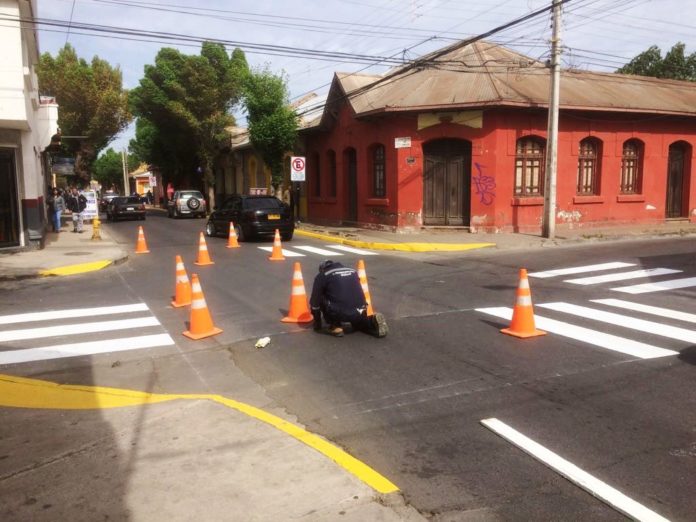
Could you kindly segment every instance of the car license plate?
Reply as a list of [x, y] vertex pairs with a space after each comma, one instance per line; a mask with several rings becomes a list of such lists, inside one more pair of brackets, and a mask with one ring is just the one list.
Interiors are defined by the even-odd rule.
[[280, 215], [276, 214], [269, 214], [268, 217], [269, 220], [278, 220], [280, 219]]
[[134, 210], [134, 207], [127, 207], [127, 210], [132, 211]]

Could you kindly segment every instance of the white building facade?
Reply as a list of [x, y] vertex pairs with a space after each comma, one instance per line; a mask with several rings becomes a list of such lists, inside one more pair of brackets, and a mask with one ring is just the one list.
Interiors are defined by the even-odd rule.
[[52, 136], [57, 133], [58, 107], [54, 100], [49, 98], [40, 99], [36, 71], [39, 59], [39, 51], [37, 33], [32, 21], [36, 12], [36, 0], [0, 0], [0, 246], [0, 250], [22, 248], [42, 248], [45, 239], [47, 220], [45, 198], [50, 183], [46, 169], [46, 147], [50, 144]]

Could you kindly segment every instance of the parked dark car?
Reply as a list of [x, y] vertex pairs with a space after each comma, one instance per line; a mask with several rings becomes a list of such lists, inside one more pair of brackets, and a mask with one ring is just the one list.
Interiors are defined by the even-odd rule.
[[262, 236], [273, 236], [277, 228], [283, 240], [287, 241], [292, 239], [294, 231], [294, 221], [291, 208], [287, 205], [273, 196], [234, 195], [225, 200], [223, 204], [211, 214], [206, 225], [206, 235], [211, 236], [221, 235], [226, 237], [229, 233], [229, 224], [231, 220], [234, 224], [236, 233], [240, 241]]
[[109, 202], [114, 198], [119, 196], [118, 192], [107, 191], [103, 193], [99, 201], [99, 212], [106, 212]]
[[109, 220], [114, 221], [121, 218], [125, 218], [145, 220], [146, 218], [146, 211], [144, 205], [139, 197], [129, 196], [124, 197], [119, 196], [112, 199], [107, 206], [106, 213]]
[[202, 194], [196, 190], [177, 190], [173, 196], [167, 203], [168, 216], [176, 218], [186, 215], [192, 215], [198, 217], [205, 217], [207, 214], [207, 209], [206, 202]]

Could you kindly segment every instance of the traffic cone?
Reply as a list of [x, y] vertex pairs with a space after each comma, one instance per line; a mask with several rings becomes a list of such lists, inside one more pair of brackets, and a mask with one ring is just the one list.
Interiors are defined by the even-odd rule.
[[170, 303], [174, 307], [183, 307], [191, 304], [191, 287], [182, 259], [180, 255], [176, 255], [176, 275], [175, 300]]
[[370, 316], [374, 315], [374, 311], [371, 302], [371, 297], [370, 295], [364, 261], [362, 259], [358, 261], [357, 269], [360, 281], [365, 297], [367, 304], [367, 315]]
[[197, 260], [193, 263], [196, 265], [202, 266], [214, 264], [209, 255], [205, 238], [203, 233], [201, 231], [199, 238], [199, 248]]
[[268, 259], [274, 261], [280, 261], [285, 260], [282, 251], [282, 246], [279, 231], [277, 228], [275, 231], [275, 235], [272, 253]]
[[189, 330], [183, 332], [183, 335], [196, 340], [222, 333], [221, 329], [214, 326], [201, 288], [197, 274], [192, 274], [192, 295], [190, 319]]
[[139, 225], [138, 235], [135, 253], [140, 254], [149, 253], [150, 251], [148, 249], [144, 234], [143, 227]]
[[240, 248], [237, 237], [233, 222], [231, 220], [229, 228], [229, 234], [227, 248]]
[[516, 295], [516, 302], [513, 311], [512, 319], [509, 328], [501, 329], [503, 333], [521, 338], [525, 338], [544, 335], [548, 332], [535, 329], [534, 315], [531, 297], [531, 292], [527, 276], [527, 272], [524, 268], [519, 271], [519, 283]]
[[294, 270], [292, 282], [291, 293], [288, 316], [285, 317], [280, 321], [290, 323], [308, 323], [313, 321], [313, 317], [309, 309], [306, 293], [301, 270], [301, 266], [299, 262], [294, 262]]

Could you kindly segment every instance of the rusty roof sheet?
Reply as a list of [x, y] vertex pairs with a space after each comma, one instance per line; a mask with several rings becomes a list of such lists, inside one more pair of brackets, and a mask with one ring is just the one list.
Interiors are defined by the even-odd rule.
[[[496, 44], [480, 41], [461, 47], [427, 55], [415, 62], [381, 76], [338, 73], [335, 78], [355, 112], [359, 116], [377, 112], [398, 111], [439, 110], [493, 106], [547, 107], [549, 97], [549, 71], [543, 63]], [[562, 109], [572, 109], [669, 114], [696, 116], [696, 83], [647, 77], [571, 70], [562, 70], [560, 104]]]

